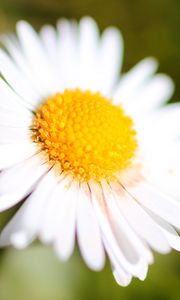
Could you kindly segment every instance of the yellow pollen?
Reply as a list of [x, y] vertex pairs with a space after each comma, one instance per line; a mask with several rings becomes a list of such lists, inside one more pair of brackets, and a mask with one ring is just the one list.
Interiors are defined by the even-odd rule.
[[76, 89], [74, 90], [66, 90], [62, 93], [58, 93], [48, 98], [44, 102], [38, 109], [35, 115], [32, 128], [32, 137], [33, 141], [38, 143], [41, 147], [49, 155], [49, 160], [60, 163], [61, 169], [68, 174], [81, 181], [88, 181], [91, 179], [98, 181], [102, 179], [111, 180], [115, 174], [125, 169], [129, 166], [137, 148], [136, 136], [136, 132], [133, 127], [133, 122], [131, 118], [126, 115], [122, 107], [113, 105], [110, 100], [104, 97], [99, 93], [93, 93], [89, 91], [83, 91]]

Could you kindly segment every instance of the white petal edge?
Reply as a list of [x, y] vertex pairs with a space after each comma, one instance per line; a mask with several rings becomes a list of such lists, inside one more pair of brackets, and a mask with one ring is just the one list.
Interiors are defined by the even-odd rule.
[[108, 244], [111, 245], [112, 252], [115, 256], [119, 263], [127, 273], [129, 273], [137, 277], [142, 280], [143, 280], [145, 275], [146, 275], [146, 271], [143, 267], [141, 261], [134, 265], [129, 262], [123, 254], [115, 238], [111, 228], [109, 224], [107, 214], [105, 210], [104, 212], [104, 201], [102, 197], [102, 191], [98, 185], [97, 185], [93, 182], [90, 186], [91, 191], [91, 195], [94, 207], [102, 233]]
[[31, 192], [34, 186], [41, 177], [48, 171], [50, 167], [49, 163], [47, 164], [42, 162], [38, 155], [33, 156], [33, 157], [26, 160], [21, 163], [3, 171], [0, 175], [0, 212], [4, 211], [13, 206], [19, 202], [27, 195]]
[[108, 96], [112, 96], [112, 91], [114, 87], [118, 80], [119, 74], [122, 64], [124, 47], [123, 42], [123, 38], [120, 31], [116, 28], [112, 27], [108, 27], [103, 33], [100, 41], [99, 52], [99, 61], [100, 75], [101, 83], [100, 90], [103, 94]]
[[56, 65], [58, 69], [59, 83], [59, 87], [62, 92], [65, 88], [69, 88], [73, 89], [79, 87], [80, 71], [80, 65], [78, 55], [78, 36], [77, 23], [74, 21], [69, 22], [68, 20], [64, 19], [60, 19], [57, 23], [57, 60]]
[[50, 65], [45, 52], [43, 49], [40, 38], [30, 24], [24, 21], [19, 21], [16, 26], [19, 39], [21, 45], [24, 52], [24, 54], [28, 61], [34, 75], [38, 82], [38, 84], [42, 89], [44, 96], [47, 96], [48, 94], [58, 90], [58, 84], [57, 77], [53, 71], [53, 70]]
[[102, 269], [104, 265], [105, 261], [105, 256], [103, 247], [101, 239], [100, 230], [93, 208], [91, 201], [90, 192], [87, 186], [85, 185], [80, 187], [78, 195], [77, 219], [77, 237], [80, 250], [83, 257], [88, 267], [94, 270], [98, 271]]
[[25, 79], [23, 74], [15, 65], [8, 55], [1, 49], [0, 50], [0, 71], [8, 83], [12, 88], [19, 96], [27, 101], [27, 105], [29, 102], [29, 106], [31, 110], [36, 105], [41, 97], [42, 96], [37, 93], [36, 93], [32, 85]]
[[12, 166], [22, 161], [27, 159], [32, 156], [37, 152], [37, 147], [32, 143], [16, 143], [18, 144], [14, 144], [0, 145], [0, 168], [1, 170]]
[[[32, 115], [32, 106], [30, 105], [19, 96], [17, 94], [1, 77], [0, 79], [0, 91], [2, 96], [0, 99], [0, 107], [3, 109], [7, 109], [12, 112], [16, 113], [20, 116], [18, 117], [31, 117]], [[6, 99], [6, 101], [3, 100]]]
[[138, 118], [138, 117], [143, 115], [144, 118], [146, 113], [147, 114], [151, 113], [162, 106], [164, 104], [170, 99], [174, 91], [174, 84], [171, 78], [168, 76], [164, 74], [157, 74], [152, 78], [147, 81], [141, 88], [140, 90], [133, 95], [132, 95], [131, 99], [129, 98], [130, 101], [126, 104], [125, 105], [127, 112], [131, 115]]
[[167, 239], [169, 243], [170, 246], [174, 249], [178, 251], [180, 251], [180, 237], [179, 235], [173, 227], [161, 218], [156, 215], [150, 211], [148, 209], [148, 212], [158, 225], [160, 229], [164, 235]]
[[11, 220], [5, 227], [2, 232], [0, 236], [0, 246], [6, 246], [12, 244], [17, 248], [23, 248], [27, 246], [37, 234], [38, 226], [41, 221], [41, 217], [43, 213], [44, 206], [45, 206], [50, 193], [51, 193], [56, 183], [56, 178], [55, 173], [52, 168], [42, 179], [37, 186], [35, 190], [28, 198]]
[[153, 220], [147, 213], [140, 204], [133, 199], [120, 185], [120, 184], [115, 183], [111, 183], [112, 191], [116, 200], [116, 202], [119, 208], [127, 220], [134, 231], [144, 240], [155, 250], [161, 253], [167, 253], [171, 250], [166, 239], [161, 232], [157, 225]]
[[161, 217], [162, 218], [174, 226], [178, 228], [180, 228], [180, 204], [178, 200], [172, 198], [172, 197], [165, 195], [156, 189], [156, 188], [149, 184], [144, 182], [140, 182], [136, 187], [126, 187], [126, 188], [131, 195], [142, 205]]
[[98, 59], [97, 55], [98, 45], [99, 34], [97, 26], [95, 22], [92, 18], [88, 17], [85, 17], [80, 20], [78, 31], [78, 51], [79, 71], [78, 69], [79, 77], [79, 84], [80, 88], [85, 89], [90, 89], [93, 91], [97, 91], [98, 87], [99, 80], [98, 73]]
[[158, 64], [155, 58], [149, 57], [144, 59], [137, 64], [129, 71], [125, 74], [122, 77], [114, 92], [113, 98], [114, 100], [114, 104], [118, 104], [123, 103], [125, 106], [129, 98], [137, 92], [143, 85], [155, 72], [157, 70]]
[[77, 187], [74, 182], [69, 186], [69, 178], [63, 178], [63, 174], [59, 179], [56, 187], [48, 201], [45, 209], [43, 213], [43, 218], [42, 218], [38, 236], [42, 242], [48, 244], [52, 244], [57, 255], [62, 261], [68, 260], [72, 253], [74, 248], [75, 240], [75, 226], [77, 203]]

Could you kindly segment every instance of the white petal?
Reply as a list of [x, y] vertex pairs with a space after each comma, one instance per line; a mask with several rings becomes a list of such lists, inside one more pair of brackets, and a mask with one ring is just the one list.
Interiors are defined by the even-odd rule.
[[4, 51], [0, 49], [0, 70], [3, 76], [11, 87], [15, 90], [17, 94], [18, 94], [24, 99], [32, 106], [29, 106], [30, 108], [34, 107], [39, 100], [40, 99], [40, 95], [39, 95], [34, 91], [33, 87], [23, 76], [23, 75], [14, 64], [8, 56]]
[[60, 175], [59, 181], [60, 180], [54, 190], [51, 196], [47, 202], [45, 209], [44, 207], [43, 216], [41, 221], [41, 225], [39, 229], [39, 237], [42, 242], [47, 244], [52, 243], [55, 239], [56, 234], [58, 233], [59, 227], [58, 225], [64, 214], [65, 209], [64, 208], [66, 204], [65, 199], [66, 201], [65, 195], [64, 197], [65, 192], [65, 188], [63, 184], [63, 177]]
[[137, 201], [168, 222], [178, 228], [180, 228], [180, 203], [176, 200], [170, 197], [165, 195], [152, 186], [144, 182], [140, 182], [136, 187], [127, 187], [127, 188], [129, 192]]
[[104, 240], [104, 245], [110, 260], [110, 264], [111, 262], [114, 277], [117, 283], [122, 286], [126, 286], [130, 283], [132, 279], [132, 275], [124, 270], [123, 268], [114, 254], [111, 248], [111, 245], [107, 243], [105, 239]]
[[115, 28], [111, 27], [113, 28], [109, 28], [104, 31], [100, 42], [99, 56], [100, 72], [101, 70], [100, 75], [101, 85], [100, 90], [103, 94], [107, 95], [111, 95], [112, 89], [114, 86], [117, 80], [122, 63], [123, 53], [123, 39], [121, 34], [120, 31]]
[[69, 187], [69, 182], [66, 178], [59, 182], [51, 197], [50, 197], [44, 212], [43, 213], [43, 217], [41, 221], [41, 225], [39, 231], [39, 235], [41, 240], [45, 243], [53, 243], [56, 252], [60, 259], [65, 261], [70, 257], [72, 253], [74, 248], [75, 238], [75, 224], [77, 201], [77, 187], [75, 183], [73, 183]]
[[167, 76], [163, 74], [158, 74], [151, 79], [146, 82], [138, 92], [133, 95], [132, 96], [131, 102], [125, 106], [128, 111], [128, 113], [134, 116], [144, 115], [145, 113], [149, 113], [158, 108], [168, 101], [171, 97], [174, 91], [174, 84], [172, 80]]
[[[166, 141], [166, 144], [161, 139], [161, 144], [157, 147], [152, 147], [150, 151], [149, 150], [148, 144], [141, 142], [141, 149], [144, 148], [143, 151], [144, 162], [143, 175], [148, 181], [159, 189], [164, 193], [166, 193], [172, 197], [179, 199], [180, 197], [180, 188], [179, 184], [180, 172], [180, 143], [174, 139], [174, 142]], [[151, 142], [157, 144], [161, 138], [160, 136], [158, 139]], [[158, 169], [157, 167], [158, 164]]]
[[57, 64], [58, 53], [57, 42], [57, 34], [55, 30], [52, 26], [48, 25], [46, 25], [41, 28], [40, 35], [42, 41], [43, 47], [45, 50], [47, 54], [48, 58], [53, 65], [56, 66]]
[[34, 155], [37, 151], [37, 150], [36, 146], [32, 143], [20, 143], [16, 144], [0, 145], [0, 167], [1, 171], [2, 169], [10, 167], [15, 164], [19, 163], [24, 160]]
[[127, 275], [123, 276], [123, 275], [120, 270], [120, 273], [119, 270], [115, 269], [114, 268], [113, 273], [114, 277], [117, 283], [122, 286], [125, 287], [129, 285], [132, 279], [132, 276], [131, 275]]
[[[63, 213], [67, 210], [66, 206], [69, 207], [69, 202], [66, 202], [66, 198], [65, 196], [68, 185], [68, 181], [64, 178], [63, 173], [62, 175], [60, 174], [57, 186], [56, 187], [48, 201], [45, 209], [43, 213], [43, 216], [40, 228], [39, 229], [39, 235], [41, 240], [45, 243], [50, 243], [54, 241], [59, 232], [59, 228], [60, 228], [59, 224], [62, 224], [62, 218], [63, 220], [65, 214]], [[63, 229], [64, 231], [64, 226]]]
[[71, 189], [69, 193], [67, 192], [66, 198], [65, 200], [69, 202], [64, 212], [64, 217], [61, 224], [60, 225], [59, 230], [55, 238], [54, 244], [54, 248], [57, 254], [60, 258], [61, 260], [65, 261], [69, 259], [73, 252], [75, 243], [75, 226], [76, 212], [77, 204], [76, 200], [75, 193], [77, 193], [77, 190], [73, 190], [72, 186], [70, 189]]
[[172, 248], [178, 251], [180, 251], [180, 237], [179, 235], [173, 227], [165, 221], [156, 215], [154, 214], [150, 211], [148, 211], [148, 212], [158, 225], [160, 229], [163, 233], [167, 239], [169, 243]]
[[102, 192], [98, 186], [94, 183], [92, 184], [91, 185], [91, 189], [92, 193], [91, 194], [94, 207], [102, 232], [103, 236], [103, 240], [111, 246], [111, 251], [118, 261], [118, 262], [123, 268], [126, 272], [138, 277], [138, 278], [143, 279], [146, 274], [147, 270], [147, 264], [142, 263], [142, 260], [137, 261], [134, 263], [130, 262], [124, 254], [121, 249], [115, 237], [111, 227], [108, 220], [108, 216], [104, 205], [104, 201], [102, 196]]
[[137, 65], [122, 77], [115, 91], [114, 96], [114, 103], [116, 104], [123, 103], [125, 106], [129, 98], [137, 92], [143, 85], [152, 74], [156, 71], [157, 67], [157, 61], [153, 58], [146, 58], [138, 63]]
[[180, 134], [179, 122], [180, 114], [180, 106], [179, 102], [174, 104], [169, 104], [160, 110], [155, 113], [153, 113], [152, 117], [147, 118], [145, 123], [144, 121], [144, 133], [147, 132], [147, 138], [149, 135], [150, 141], [150, 142], [157, 139], [161, 139], [164, 143], [164, 141], [168, 144], [170, 140], [171, 142], [175, 139], [179, 138]]
[[15, 38], [15, 40], [6, 36], [3, 38], [3, 42], [10, 55], [18, 68], [23, 74], [25, 76], [26, 80], [32, 84], [33, 88], [38, 94], [43, 96], [41, 89], [32, 71], [31, 65], [29, 65], [29, 61], [25, 58], [24, 54], [17, 40]]
[[5, 210], [16, 204], [32, 191], [34, 185], [42, 175], [44, 175], [50, 167], [49, 164], [43, 164], [38, 155], [36, 155], [19, 164], [14, 166], [9, 169], [4, 170], [0, 175], [0, 211]]
[[44, 90], [44, 96], [49, 95], [47, 94], [52, 93], [58, 89], [58, 84], [56, 78], [57, 78], [53, 72], [53, 71], [47, 59], [47, 57], [43, 49], [40, 39], [37, 34], [34, 30], [28, 23], [24, 21], [21, 21], [17, 23], [17, 31], [20, 42], [23, 49], [24, 50], [24, 54], [27, 59], [32, 70], [34, 75], [38, 82], [38, 85], [41, 86], [43, 92]]
[[[32, 241], [32, 237], [28, 232], [28, 235], [25, 231], [21, 231], [19, 230], [18, 232], [12, 233], [10, 237], [8, 236], [8, 232], [3, 231], [2, 234], [2, 240], [0, 235], [0, 245], [1, 247], [5, 246], [12, 245], [18, 249], [23, 249], [29, 245]], [[9, 223], [8, 224], [9, 226]]]
[[70, 22], [65, 19], [62, 19], [58, 21], [57, 26], [57, 34], [58, 32], [57, 41], [58, 45], [57, 43], [58, 48], [57, 55], [58, 55], [56, 64], [58, 69], [59, 79], [59, 87], [62, 92], [64, 88], [69, 88], [73, 89], [79, 87], [80, 66], [77, 53], [78, 49], [77, 30], [77, 24], [74, 22]]
[[10, 111], [3, 109], [0, 108], [0, 127], [4, 127], [3, 131], [4, 130], [7, 128], [5, 127], [20, 128], [18, 129], [25, 128], [28, 130], [29, 128], [32, 124], [32, 117], [26, 117], [20, 116], [19, 118], [19, 115], [11, 111]]
[[57, 178], [55, 174], [54, 170], [50, 170], [43, 178], [38, 185], [35, 190], [28, 198], [11, 220], [5, 227], [2, 232], [0, 236], [0, 246], [5, 246], [11, 244], [18, 248], [26, 247], [28, 243], [30, 243], [37, 233], [38, 227], [41, 220], [41, 215], [43, 214], [43, 210], [49, 196], [57, 181]]
[[115, 184], [111, 183], [112, 189], [113, 193], [114, 191], [114, 196], [116, 200], [117, 204], [134, 231], [143, 239], [150, 244], [151, 247], [157, 251], [162, 253], [166, 253], [170, 251], [170, 248], [167, 242], [167, 241], [159, 229], [157, 225], [150, 217], [142, 207], [124, 190], [123, 189], [120, 185]]
[[0, 145], [5, 144], [17, 142], [21, 141], [22, 142], [30, 142], [31, 140], [31, 131], [29, 129], [25, 128], [21, 127], [23, 128], [5, 127], [0, 127]]
[[[58, 198], [57, 197], [57, 201], [61, 202], [61, 200], [64, 204], [64, 207], [57, 207], [63, 210], [57, 210], [57, 215], [59, 211], [59, 218], [55, 232], [53, 244], [54, 244], [54, 248], [58, 256], [59, 256], [61, 260], [65, 261], [69, 259], [73, 252], [75, 243], [75, 222], [76, 218], [77, 200], [77, 187], [75, 183], [72, 183], [68, 189], [67, 191], [67, 187], [63, 186], [61, 188], [65, 190], [61, 192], [57, 194]], [[64, 199], [61, 198], [62, 195], [63, 197], [63, 193], [64, 191]]]
[[105, 261], [105, 256], [100, 234], [100, 230], [97, 221], [92, 205], [90, 197], [90, 193], [86, 185], [80, 188], [78, 200], [77, 217], [77, 236], [80, 249], [82, 255], [87, 265], [92, 269], [97, 271], [102, 269], [104, 265]]
[[103, 192], [104, 194], [107, 207], [109, 218], [110, 223], [115, 236], [120, 246], [122, 251], [129, 261], [133, 263], [133, 264], [142, 259], [148, 262], [152, 262], [152, 254], [147, 247], [131, 228], [122, 213], [121, 210], [118, 210], [118, 207], [113, 194], [112, 195], [112, 191], [107, 183], [103, 182], [102, 181]]
[[5, 110], [12, 113], [17, 114], [20, 119], [23, 119], [32, 117], [32, 113], [28, 106], [9, 86], [4, 80], [0, 78], [0, 91], [1, 95], [0, 102], [0, 106], [1, 110]]
[[97, 62], [98, 64], [97, 57], [98, 35], [98, 29], [96, 24], [93, 19], [89, 18], [90, 17], [86, 17], [82, 19], [81, 20], [79, 26], [79, 45], [78, 49], [79, 69], [79, 73], [81, 77], [79, 77], [80, 81], [79, 83], [81, 88], [84, 89], [90, 89], [93, 91], [97, 91], [98, 82], [99, 80], [97, 72], [96, 73], [97, 67]]

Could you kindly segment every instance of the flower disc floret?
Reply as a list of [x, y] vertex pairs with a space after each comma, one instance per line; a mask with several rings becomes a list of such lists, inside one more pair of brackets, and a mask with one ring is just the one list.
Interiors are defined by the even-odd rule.
[[82, 91], [78, 89], [74, 90], [66, 90], [62, 93], [57, 93], [45, 100], [43, 104], [38, 109], [35, 115], [33, 126], [33, 133], [32, 137], [35, 142], [39, 143], [42, 149], [45, 150], [49, 157], [49, 160], [60, 163], [61, 170], [82, 181], [88, 181], [92, 179], [99, 181], [103, 179], [109, 180], [118, 172], [127, 168], [135, 154], [137, 148], [136, 133], [133, 127], [133, 122], [131, 118], [125, 114], [122, 107], [113, 105], [110, 100], [104, 97], [99, 93], [93, 93], [89, 91]]

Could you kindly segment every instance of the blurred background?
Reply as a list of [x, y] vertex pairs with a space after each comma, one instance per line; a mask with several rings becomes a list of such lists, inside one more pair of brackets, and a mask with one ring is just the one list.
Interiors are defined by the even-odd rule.
[[[115, 282], [111, 274], [111, 270], [108, 261], [104, 270], [99, 273], [92, 272], [84, 265], [77, 249], [69, 262], [64, 264], [60, 263], [51, 249], [45, 248], [36, 241], [31, 247], [23, 251], [18, 251], [12, 248], [0, 250], [0, 300], [82, 300], [94, 299], [151, 300], [180, 300], [180, 255], [174, 252], [165, 256], [155, 255], [156, 263], [150, 267], [148, 278], [143, 282], [134, 279], [131, 285], [126, 288], [119, 287]], [[180, 24], [180, 0], [174, 0], [98, 0], [30, 0], [0, 0], [0, 33], [12, 31], [17, 20], [26, 19], [38, 29], [45, 23], [55, 24], [58, 17], [79, 18], [84, 15], [89, 15], [95, 18], [102, 30], [109, 25], [114, 25], [120, 28], [123, 34], [125, 43], [125, 53], [123, 71], [126, 71], [145, 56], [155, 56], [160, 62], [159, 71], [169, 74], [176, 83], [176, 91], [171, 101], [179, 101], [180, 97], [180, 36], [179, 32]], [[0, 215], [0, 227], [2, 228], [14, 211], [14, 209]]]

